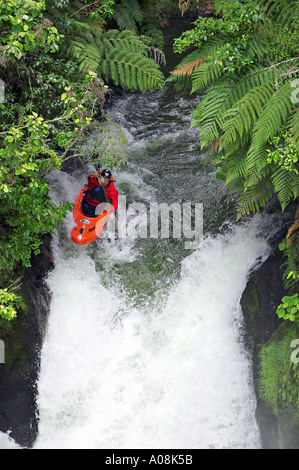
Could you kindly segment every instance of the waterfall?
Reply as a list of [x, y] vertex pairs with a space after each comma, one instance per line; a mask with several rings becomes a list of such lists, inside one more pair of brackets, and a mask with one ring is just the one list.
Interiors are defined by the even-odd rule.
[[[271, 219], [257, 215], [242, 223], [234, 224], [234, 198], [223, 190], [220, 182], [216, 181], [214, 168], [203, 164], [196, 129], [189, 130], [194, 99], [182, 93], [179, 100], [169, 86], [165, 91], [147, 95], [129, 94], [119, 97], [110, 110], [112, 118], [122, 127], [128, 138], [128, 165], [126, 170], [113, 172], [120, 195], [126, 196], [128, 205], [138, 203], [148, 207], [151, 203], [182, 204], [186, 202], [203, 204], [203, 240], [197, 249], [186, 249], [183, 238], [136, 238], [129, 236], [116, 240], [100, 239], [88, 246], [75, 246], [70, 239], [70, 231], [73, 225], [72, 213], [68, 213], [52, 242], [55, 267], [48, 275], [47, 281], [51, 294], [51, 308], [47, 331], [41, 355], [41, 366], [38, 384], [39, 431], [34, 448], [160, 449], [261, 448], [259, 431], [255, 418], [256, 405], [251, 372], [251, 359], [243, 344], [243, 324], [240, 299], [251, 270], [269, 254], [265, 233], [271, 232]], [[49, 177], [52, 200], [72, 202], [94, 168], [87, 166], [80, 171], [52, 173]], [[132, 213], [127, 212], [129, 228]]]
[[[49, 275], [48, 283], [52, 296], [48, 330], [42, 353], [40, 378], [38, 384], [39, 434], [34, 448], [103, 448], [107, 449], [212, 448], [260, 448], [259, 432], [255, 419], [255, 398], [252, 383], [250, 357], [242, 344], [242, 314], [239, 301], [246, 284], [248, 272], [269, 253], [267, 243], [261, 233], [262, 218], [258, 214], [246, 223], [235, 225], [229, 223], [223, 233], [206, 236], [200, 247], [184, 256], [179, 265], [179, 272], [175, 279], [158, 284], [155, 294], [145, 299], [139, 294], [134, 295], [126, 283], [126, 272], [134, 262], [151, 277], [149, 259], [145, 256], [149, 241], [141, 241], [137, 251], [136, 240], [124, 240], [116, 245], [106, 240], [99, 240], [94, 247], [78, 247], [70, 245], [69, 234], [72, 223], [70, 214], [53, 245], [55, 268]], [[55, 176], [68, 195], [77, 188], [72, 176], [61, 174]], [[122, 176], [121, 171], [117, 177], [121, 186]], [[124, 180], [128, 182], [128, 174], [124, 173]], [[129, 286], [134, 289], [134, 279]], [[121, 264], [122, 270], [115, 274]]]

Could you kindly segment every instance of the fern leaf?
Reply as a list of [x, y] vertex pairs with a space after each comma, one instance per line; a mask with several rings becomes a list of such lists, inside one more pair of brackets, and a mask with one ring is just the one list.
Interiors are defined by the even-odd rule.
[[205, 59], [202, 56], [201, 58], [194, 60], [190, 62], [186, 62], [180, 65], [178, 68], [171, 72], [172, 74], [177, 75], [186, 75], [190, 76], [194, 70], [196, 68], [203, 63]]
[[263, 67], [257, 66], [247, 75], [239, 79], [222, 78], [215, 83], [208, 89], [205, 95], [196, 108], [193, 114], [194, 119], [200, 126], [207, 119], [215, 119], [218, 124], [221, 120], [221, 116], [229, 109], [230, 109], [249, 92], [252, 88], [260, 86], [266, 83], [274, 83], [276, 74], [275, 74], [274, 70], [269, 71]]
[[261, 63], [265, 57], [270, 54], [273, 47], [272, 41], [264, 33], [264, 31], [257, 31], [250, 39], [246, 48], [246, 55], [254, 62], [258, 61]]
[[164, 39], [162, 31], [154, 24], [152, 23], [146, 23], [141, 26], [140, 30], [140, 34], [144, 37], [142, 38], [148, 46], [152, 46], [157, 48], [162, 51], [164, 46]]
[[77, 41], [71, 41], [68, 51], [68, 54], [74, 58], [79, 64], [79, 71], [95, 71], [98, 67], [101, 58], [97, 47], [91, 44], [85, 44], [81, 42]]
[[223, 129], [223, 135], [221, 139], [221, 146], [225, 149], [234, 143], [243, 146], [249, 138], [250, 132], [262, 111], [265, 104], [271, 97], [273, 93], [273, 85], [266, 83], [258, 87], [252, 89], [230, 109], [223, 114], [220, 121], [221, 128]]
[[164, 76], [159, 67], [154, 60], [148, 57], [148, 48], [139, 38], [136, 34], [131, 31], [127, 31], [109, 30], [106, 34], [92, 35], [89, 30], [87, 34], [82, 34], [82, 38], [78, 37], [70, 42], [70, 46], [68, 50], [68, 54], [78, 61], [80, 70], [97, 70], [107, 82], [111, 78], [116, 85], [122, 84], [130, 89], [138, 89], [144, 92], [148, 90], [151, 91], [164, 88]]
[[243, 177], [245, 170], [245, 158], [248, 150], [248, 146], [246, 146], [233, 153], [226, 158], [226, 172], [225, 185], [231, 185], [234, 181], [238, 180]]
[[252, 147], [250, 147], [246, 156], [245, 166], [244, 177], [246, 181], [245, 184], [245, 189], [255, 186], [261, 178], [261, 176], [264, 172], [267, 167], [271, 168], [270, 167], [267, 162], [267, 150], [269, 146], [267, 144], [263, 144], [259, 149], [255, 151]]
[[115, 74], [115, 66], [117, 67], [118, 75], [118, 79], [122, 84], [130, 89], [136, 89], [136, 83], [138, 84], [138, 88], [143, 92], [149, 91], [153, 91], [157, 89], [163, 89], [164, 83], [164, 76], [153, 60], [149, 58], [141, 56], [137, 56], [133, 53], [122, 52], [121, 52], [106, 55], [102, 60], [100, 66], [100, 71], [106, 80], [112, 77], [112, 71], [113, 69]]
[[294, 197], [294, 188], [298, 183], [298, 179], [296, 174], [285, 169], [279, 166], [273, 173], [271, 177], [274, 186], [274, 190], [277, 194], [279, 200], [283, 211]]
[[[174, 84], [174, 89], [192, 88], [191, 87], [191, 82], [190, 75], [186, 74], [177, 73], [177, 69], [178, 70], [186, 63], [190, 62], [194, 62], [198, 60], [201, 60], [202, 56], [201, 52], [197, 49], [189, 54], [184, 58], [180, 62], [175, 68], [175, 69], [170, 72], [170, 76], [167, 79], [168, 82], [173, 82]], [[196, 68], [193, 68], [193, 72], [194, 70]]]
[[114, 29], [108, 31], [103, 39], [103, 43], [106, 49], [110, 48], [111, 49], [121, 49], [122, 51], [135, 52], [136, 54], [140, 54], [147, 55], [148, 48], [139, 38], [136, 34], [131, 31], [123, 31], [119, 32], [118, 30], [112, 30]]
[[267, 204], [273, 194], [273, 185], [269, 179], [263, 179], [254, 187], [249, 190], [243, 192], [240, 196], [237, 202], [237, 221], [244, 216], [257, 212]]
[[131, 15], [138, 24], [139, 24], [143, 21], [144, 17], [144, 13], [143, 12], [140, 3], [137, 1], [139, 0], [122, 0], [122, 3], [126, 5], [126, 6], [129, 10]]
[[[298, 16], [297, 3], [296, 1], [278, 0], [268, 0], [264, 7], [266, 11], [268, 16], [273, 14], [278, 24], [288, 24], [288, 26], [294, 22], [292, 21], [298, 21]], [[261, 3], [263, 2], [258, 2]]]
[[124, 5], [120, 4], [121, 5], [115, 5], [114, 10], [113, 17], [117, 24], [120, 29], [127, 29], [133, 31], [137, 30], [136, 24], [134, 20], [131, 16], [129, 11]]
[[219, 134], [219, 130], [214, 120], [210, 121], [208, 121], [200, 127], [199, 134], [199, 138], [200, 144], [202, 149], [218, 138]]
[[221, 65], [217, 63], [212, 62], [204, 63], [200, 66], [193, 72], [191, 77], [192, 81], [192, 85], [191, 94], [197, 91], [205, 88], [209, 86], [215, 80], [220, 78], [223, 72]]
[[136, 24], [140, 24], [144, 17], [141, 7], [137, 0], [128, 0], [124, 1], [122, 0], [121, 4], [114, 5], [114, 10], [113, 17], [117, 24], [120, 29], [135, 31], [137, 30]]
[[292, 130], [293, 136], [297, 149], [298, 153], [299, 151], [299, 108], [297, 108], [294, 113], [292, 120]]
[[225, 112], [232, 108], [239, 101], [252, 89], [255, 87], [261, 86], [267, 83], [274, 83], [275, 75], [274, 71], [269, 72], [263, 67], [255, 67], [248, 75], [238, 80], [234, 80], [226, 78], [221, 78], [208, 89], [203, 98], [194, 110], [192, 120], [191, 127], [201, 126], [199, 133], [201, 143], [203, 147], [215, 139], [218, 135]]
[[288, 120], [294, 108], [294, 104], [292, 103], [291, 96], [292, 89], [289, 82], [286, 82], [275, 92], [267, 103], [263, 111], [254, 126], [252, 140], [252, 147], [256, 150], [268, 141], [271, 137], [275, 136]]

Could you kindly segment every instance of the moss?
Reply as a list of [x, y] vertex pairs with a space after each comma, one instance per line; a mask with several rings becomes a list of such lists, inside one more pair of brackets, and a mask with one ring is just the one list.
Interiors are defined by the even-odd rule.
[[294, 340], [299, 338], [299, 325], [285, 320], [274, 333], [271, 338], [262, 348], [260, 355], [260, 375], [258, 383], [258, 388], [259, 398], [265, 401], [271, 408], [278, 420], [279, 443], [281, 448], [291, 448], [298, 446], [299, 438], [299, 390], [298, 386], [299, 374], [299, 364], [294, 354], [294, 349], [291, 345]]
[[18, 318], [11, 321], [8, 321], [4, 319], [0, 319], [0, 338], [3, 342], [5, 346], [5, 361], [6, 367], [10, 367], [11, 371], [13, 371], [17, 368], [15, 366], [17, 362], [20, 368], [24, 367], [27, 371], [29, 362], [28, 353], [28, 347], [24, 333], [24, 330], [26, 330], [27, 324], [27, 307], [23, 310], [18, 309]]
[[258, 313], [260, 308], [258, 296], [257, 292], [254, 290], [252, 290], [250, 300], [247, 305], [248, 312], [250, 319], [253, 323], [254, 320], [254, 318]]

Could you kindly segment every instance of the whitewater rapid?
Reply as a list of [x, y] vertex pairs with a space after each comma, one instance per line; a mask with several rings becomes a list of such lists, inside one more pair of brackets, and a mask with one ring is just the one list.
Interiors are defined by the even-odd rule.
[[[250, 270], [268, 254], [268, 244], [261, 235], [261, 216], [256, 216], [249, 222], [231, 227], [222, 234], [206, 237], [198, 250], [193, 250], [181, 263], [180, 276], [167, 291], [136, 305], [131, 295], [123, 288], [121, 278], [112, 277], [114, 263], [130, 263], [143, 253], [134, 253], [134, 241], [124, 240], [121, 247], [106, 240], [98, 241], [98, 253], [85, 247], [66, 248], [66, 243], [59, 238], [54, 240], [55, 269], [50, 273], [47, 281], [52, 297], [48, 328], [41, 359], [41, 370], [38, 386], [39, 433], [34, 449], [57, 448], [153, 449], [260, 448], [259, 430], [255, 418], [256, 404], [251, 375], [251, 360], [242, 343], [242, 316], [240, 301]], [[65, 221], [64, 229], [67, 233], [73, 223], [70, 218]], [[97, 256], [104, 261], [105, 269], [98, 270]], [[71, 189], [70, 177], [65, 176]]]
[[[126, 134], [128, 141], [128, 166], [125, 171], [112, 171], [120, 194], [127, 196], [127, 204], [141, 203], [147, 207], [151, 203], [203, 203], [204, 236], [199, 248], [186, 251], [183, 240], [126, 237], [118, 240], [98, 240], [89, 246], [75, 246], [69, 237], [73, 222], [70, 211], [57, 231], [52, 243], [55, 266], [46, 279], [51, 295], [51, 307], [42, 351], [39, 379], [37, 385], [38, 435], [33, 449], [255, 449], [261, 447], [259, 431], [255, 416], [256, 402], [252, 379], [251, 357], [243, 345], [243, 322], [240, 300], [251, 271], [269, 255], [269, 248], [265, 234], [271, 233], [271, 224], [265, 215], [258, 215], [235, 225], [234, 198], [222, 190], [222, 184], [215, 179], [215, 168], [203, 164], [196, 129], [190, 130], [191, 114], [199, 97], [192, 98], [181, 92], [179, 97], [171, 87], [153, 94], [126, 94], [119, 96], [110, 110], [112, 117]], [[81, 188], [94, 168], [85, 162], [86, 167], [72, 173], [54, 172], [48, 176], [53, 201], [74, 201]], [[9, 448], [15, 444], [8, 436], [0, 434], [0, 446]]]
[[[177, 92], [167, 85], [164, 91], [152, 94], [124, 93], [113, 100], [109, 112], [128, 138], [128, 166], [125, 171], [113, 172], [120, 194], [128, 196], [127, 203], [202, 203], [204, 210], [204, 238], [198, 249], [186, 250], [180, 240], [157, 240], [126, 238], [117, 241], [105, 239], [96, 241], [90, 246], [75, 246], [70, 239], [70, 231], [73, 226], [72, 214], [68, 213], [52, 242], [55, 266], [46, 279], [51, 295], [51, 307], [42, 351], [39, 379], [37, 384], [38, 434], [33, 449], [257, 449], [261, 447], [259, 431], [255, 416], [256, 401], [252, 379], [251, 357], [243, 345], [243, 319], [240, 300], [250, 273], [270, 254], [267, 239], [272, 230], [272, 222], [266, 214], [254, 216], [245, 222], [235, 224], [235, 201], [215, 178], [216, 168], [202, 163], [202, 151], [198, 137], [198, 129], [190, 129], [192, 112], [202, 96], [189, 97], [189, 93]], [[85, 162], [86, 167], [71, 174], [53, 172], [49, 178], [52, 200], [74, 202], [89, 173], [95, 170]], [[171, 71], [178, 62], [172, 51], [172, 41], [178, 21], [166, 30], [168, 67]], [[20, 448], [8, 435], [0, 433], [0, 448]]]

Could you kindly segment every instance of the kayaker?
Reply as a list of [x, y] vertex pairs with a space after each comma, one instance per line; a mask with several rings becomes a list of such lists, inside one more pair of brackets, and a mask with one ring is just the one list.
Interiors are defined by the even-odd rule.
[[95, 211], [98, 205], [104, 203], [109, 203], [112, 210], [109, 215], [109, 219], [113, 219], [118, 206], [118, 198], [119, 194], [114, 184], [113, 180], [110, 179], [112, 175], [110, 169], [103, 169], [95, 175], [88, 175], [88, 182], [84, 196], [82, 200], [81, 209], [84, 215], [88, 217], [96, 217]]

